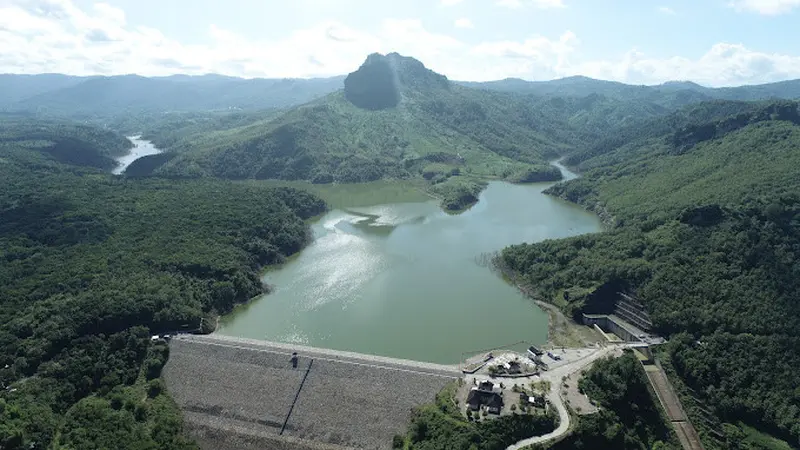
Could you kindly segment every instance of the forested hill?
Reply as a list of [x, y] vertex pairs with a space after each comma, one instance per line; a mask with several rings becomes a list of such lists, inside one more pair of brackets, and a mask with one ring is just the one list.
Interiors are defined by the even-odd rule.
[[[282, 113], [249, 114], [241, 122], [204, 121], [201, 128], [191, 124], [148, 132], [166, 151], [179, 155], [155, 170], [156, 175], [175, 177], [268, 178], [309, 180], [317, 183], [370, 181], [375, 179], [424, 177], [438, 181], [449, 181], [452, 176], [491, 177], [515, 181], [554, 180], [559, 175], [545, 163], [564, 154], [575, 155], [612, 139], [617, 143], [631, 140], [617, 131], [640, 130], [642, 122], [656, 125], [656, 131], [675, 123], [658, 121], [686, 105], [704, 105], [704, 101], [724, 96], [716, 90], [686, 83], [673, 83], [657, 87], [634, 86], [579, 77], [536, 83], [513, 80], [485, 84], [473, 83], [466, 87], [426, 68], [420, 61], [394, 53], [370, 55], [358, 69], [343, 79], [344, 89]], [[730, 95], [744, 98], [775, 95], [792, 96], [795, 86], [790, 82], [778, 85], [754, 87], [753, 95]]]
[[689, 105], [664, 115], [655, 117], [645, 117], [641, 120], [627, 123], [598, 133], [598, 139], [566, 155], [564, 162], [581, 170], [587, 170], [599, 164], [607, 164], [608, 158], [600, 157], [613, 152], [612, 157], [619, 159], [625, 157], [626, 151], [619, 151], [621, 146], [636, 152], [641, 147], [646, 145], [648, 139], [658, 138], [669, 135], [680, 129], [705, 126], [712, 122], [727, 118], [732, 116], [751, 113], [760, 110], [771, 103], [767, 101], [757, 102], [723, 101], [719, 100]]
[[63, 121], [34, 119], [25, 115], [0, 115], [0, 149], [5, 152], [13, 151], [13, 149], [22, 148], [40, 153], [50, 159], [68, 164], [108, 170], [116, 166], [113, 157], [125, 154], [132, 146], [131, 142], [124, 137], [110, 131]]
[[582, 162], [585, 172], [583, 178], [552, 187], [551, 192], [601, 213], [611, 226], [607, 232], [559, 241], [513, 246], [503, 251], [499, 262], [546, 299], [562, 299], [565, 290], [572, 294], [564, 308], [578, 317], [582, 309], [600, 309], [601, 294], [590, 294], [601, 285], [612, 290], [626, 289], [636, 294], [650, 311], [656, 329], [670, 338], [668, 361], [695, 397], [690, 410], [700, 427], [706, 448], [726, 448], [725, 438], [715, 437], [715, 432], [736, 430], [735, 426], [714, 426], [715, 421], [734, 424], [741, 421], [800, 445], [800, 317], [800, 115], [796, 101], [743, 106], [741, 112], [701, 124], [679, 126], [660, 136], [643, 138]]
[[235, 127], [210, 125], [208, 132], [157, 131], [147, 134], [177, 156], [154, 172], [158, 175], [172, 177], [272, 178], [309, 180], [316, 183], [369, 181], [384, 178], [424, 178], [431, 181], [432, 189], [447, 190], [450, 184], [461, 185], [474, 179], [499, 178], [514, 181], [542, 181], [558, 179], [559, 173], [546, 162], [585, 145], [610, 129], [648, 117], [666, 114], [670, 110], [656, 105], [619, 101], [600, 96], [581, 98], [544, 98], [465, 88], [428, 69], [420, 61], [396, 54], [383, 55], [375, 54], [369, 56], [363, 65], [344, 80], [344, 90], [281, 114], [270, 113], [262, 120], [254, 119]]
[[0, 143], [0, 401], [0, 449], [88, 448], [147, 449], [195, 448], [182, 437], [180, 412], [164, 391], [159, 373], [169, 354], [166, 344], [150, 341], [151, 334], [174, 330], [190, 330], [214, 323], [214, 316], [263, 292], [258, 268], [279, 262], [300, 249], [311, 238], [305, 219], [323, 212], [325, 203], [307, 193], [286, 188], [275, 189], [216, 180], [136, 180], [114, 177], [96, 169], [62, 164], [28, 143], [59, 140], [63, 136], [81, 136], [87, 144], [103, 150], [108, 143], [103, 132], [62, 123], [57, 127], [5, 128], [4, 135], [13, 134], [17, 138]]
[[420, 177], [425, 172], [446, 177], [452, 172], [483, 176], [512, 177], [531, 169], [552, 173], [544, 164], [565, 151], [576, 141], [575, 136], [521, 98], [506, 94], [467, 89], [450, 83], [446, 78], [427, 69], [419, 61], [394, 54], [376, 55], [369, 57], [362, 67], [345, 79], [345, 89], [309, 104], [292, 109], [273, 120], [258, 121], [242, 127], [190, 136], [167, 150], [180, 154], [158, 173], [170, 176], [213, 176], [227, 178], [269, 178], [310, 180], [316, 182], [357, 182], [388, 178]]

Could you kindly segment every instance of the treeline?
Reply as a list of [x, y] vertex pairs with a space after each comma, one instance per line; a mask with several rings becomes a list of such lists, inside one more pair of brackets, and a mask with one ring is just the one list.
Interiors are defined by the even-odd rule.
[[0, 196], [0, 447], [5, 449], [68, 448], [192, 448], [182, 437], [180, 411], [163, 390], [159, 372], [169, 355], [166, 346], [150, 341], [151, 334], [213, 326], [215, 316], [265, 291], [258, 272], [262, 266], [277, 263], [301, 249], [311, 237], [304, 220], [325, 210], [324, 202], [307, 193], [288, 188], [274, 189], [214, 180], [169, 181], [156, 179], [136, 180], [110, 176], [96, 170], [64, 165], [24, 145], [0, 146], [0, 179], [4, 180]]
[[459, 212], [467, 209], [477, 203], [480, 192], [486, 187], [487, 183], [473, 180], [462, 177], [454, 177], [433, 185], [429, 190], [434, 195], [440, 198], [442, 208], [450, 212]]
[[552, 192], [602, 213], [611, 227], [608, 232], [537, 244], [512, 246], [504, 250], [499, 262], [523, 283], [547, 300], [570, 298], [564, 309], [578, 318], [581, 311], [602, 309], [616, 290], [635, 292], [649, 311], [657, 332], [671, 338], [670, 355], [678, 376], [706, 403], [721, 422], [743, 422], [800, 445], [800, 372], [791, 368], [800, 367], [800, 204], [800, 129], [791, 118], [798, 104], [775, 103], [747, 116], [761, 119], [697, 143], [688, 151], [676, 151], [668, 133], [657, 143], [648, 142], [637, 149], [624, 146], [586, 163], [596, 165], [583, 178], [552, 188]]
[[568, 437], [551, 447], [555, 450], [580, 449], [619, 449], [654, 450], [680, 449], [681, 447], [656, 401], [642, 367], [629, 350], [622, 357], [598, 360], [579, 382], [579, 389], [597, 403], [600, 410], [596, 414], [579, 416], [576, 427]]

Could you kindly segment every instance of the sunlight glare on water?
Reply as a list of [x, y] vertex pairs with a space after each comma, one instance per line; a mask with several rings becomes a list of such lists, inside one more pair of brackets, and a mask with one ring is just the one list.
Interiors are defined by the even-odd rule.
[[264, 281], [274, 287], [274, 291], [242, 307], [222, 320], [219, 333], [433, 362], [452, 363], [459, 361], [463, 353], [524, 341], [541, 344], [547, 337], [547, 315], [483, 264], [476, 263], [484, 253], [498, 251], [508, 245], [599, 231], [602, 227], [597, 217], [575, 206], [542, 194], [545, 184], [519, 186], [493, 181], [472, 209], [455, 216], [444, 213], [435, 202], [393, 204], [331, 211], [313, 224], [314, 242], [283, 266], [265, 273]]

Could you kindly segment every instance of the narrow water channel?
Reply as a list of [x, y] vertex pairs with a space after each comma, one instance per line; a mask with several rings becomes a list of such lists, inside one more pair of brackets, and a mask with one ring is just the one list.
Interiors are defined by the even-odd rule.
[[112, 174], [119, 175], [123, 173], [131, 163], [140, 158], [146, 156], [162, 153], [162, 151], [157, 148], [149, 141], [141, 139], [141, 136], [129, 136], [128, 139], [135, 145], [128, 154], [115, 158], [118, 164], [119, 165], [112, 170]]
[[[312, 224], [315, 241], [282, 267], [265, 273], [264, 280], [275, 290], [221, 319], [219, 334], [285, 342], [440, 363], [457, 363], [463, 354], [522, 341], [542, 344], [547, 338], [547, 315], [488, 268], [482, 255], [517, 243], [538, 241], [601, 231], [601, 222], [596, 216], [578, 207], [542, 193], [550, 184], [516, 185], [492, 181], [473, 208], [457, 216], [445, 214], [434, 201], [383, 205], [331, 211]], [[568, 179], [576, 176], [560, 166]]]

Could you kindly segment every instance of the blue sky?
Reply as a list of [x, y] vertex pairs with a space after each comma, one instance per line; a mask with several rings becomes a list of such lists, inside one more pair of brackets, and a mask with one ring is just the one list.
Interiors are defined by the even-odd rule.
[[427, 66], [456, 80], [484, 80], [514, 77], [542, 81], [577, 74], [632, 83], [653, 84], [680, 78], [714, 86], [760, 83], [800, 77], [800, 0], [406, 0], [402, 2], [378, 0], [127, 0], [0, 0], [0, 48], [14, 50], [0, 52], [0, 72], [24, 73], [57, 72], [80, 74], [139, 73], [145, 75], [212, 72], [245, 77], [308, 77], [341, 74], [354, 70], [368, 53], [396, 51], [422, 60]]

